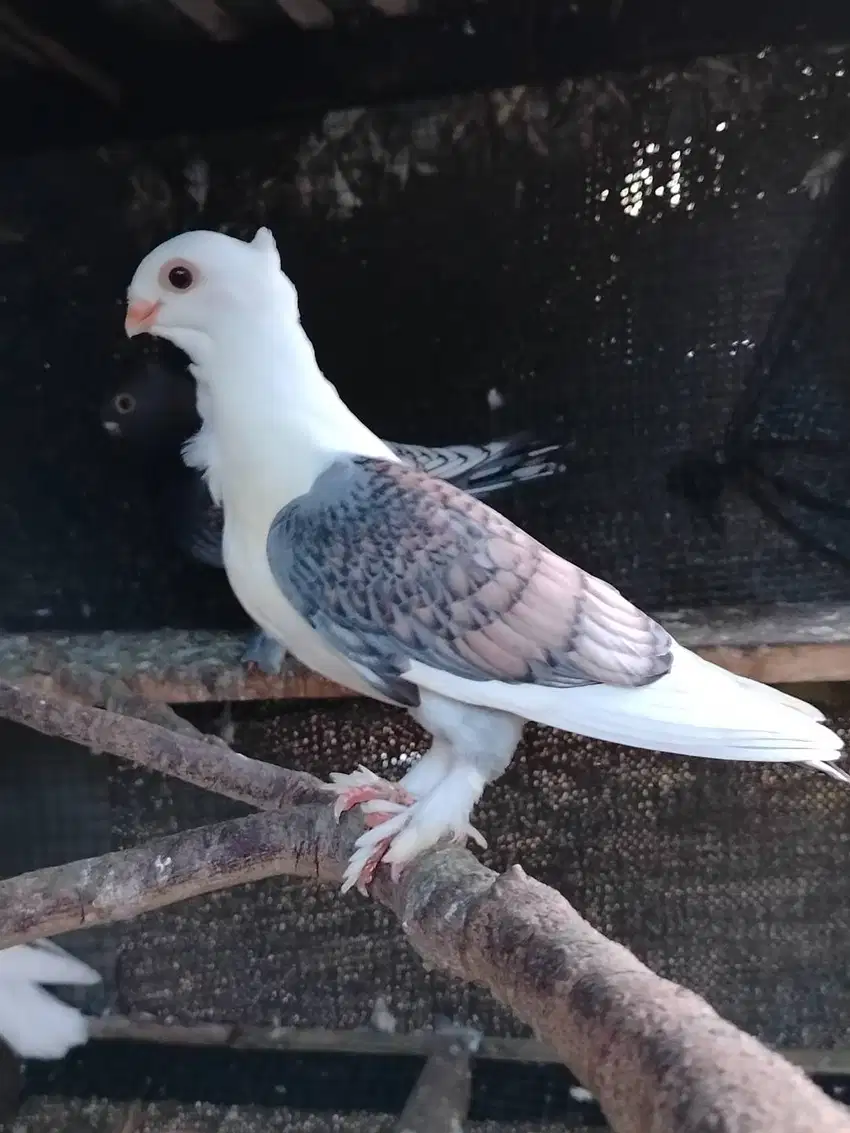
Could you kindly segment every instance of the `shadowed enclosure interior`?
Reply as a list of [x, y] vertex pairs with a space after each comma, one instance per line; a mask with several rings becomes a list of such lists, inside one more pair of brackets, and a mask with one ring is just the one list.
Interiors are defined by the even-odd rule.
[[[422, 443], [481, 441], [522, 428], [563, 443], [563, 472], [493, 501], [537, 537], [655, 611], [754, 603], [850, 601], [850, 525], [844, 508], [850, 477], [849, 179], [840, 172], [829, 194], [800, 190], [809, 168], [850, 134], [844, 52], [781, 50], [536, 88], [520, 87], [375, 110], [344, 109], [277, 128], [8, 159], [0, 167], [0, 326], [5, 344], [0, 428], [0, 624], [5, 632], [244, 628], [222, 573], [191, 563], [176, 551], [162, 513], [178, 454], [155, 469], [102, 432], [98, 407], [156, 344], [122, 339], [123, 292], [137, 262], [153, 244], [190, 225], [250, 235], [259, 222], [272, 227], [321, 365], [359, 415], [385, 437]], [[772, 1045], [817, 1049], [849, 1046], [850, 992], [845, 973], [850, 904], [845, 855], [850, 828], [846, 798], [833, 783], [791, 767], [729, 765], [656, 756], [529, 728], [519, 757], [477, 808], [491, 866], [514, 863], [561, 890], [596, 927]], [[105, 978], [90, 1007], [149, 1019], [341, 1030], [368, 1026], [379, 996], [405, 1032], [447, 1016], [498, 1036], [524, 1033], [516, 1020], [479, 990], [425, 972], [388, 914], [357, 897], [277, 880], [211, 896], [69, 941]], [[235, 1106], [226, 1129], [254, 1128], [251, 1105], [263, 1107], [262, 1129], [322, 1128], [358, 1129], [354, 1116], [328, 1126], [330, 1112], [371, 1111], [364, 1129], [391, 1129], [409, 1070], [371, 1061], [350, 1089], [341, 1070], [293, 1061], [231, 1072], [197, 1058], [197, 1094], [158, 1055], [125, 1053], [124, 1070], [97, 1044], [55, 1069], [30, 1068], [31, 1109], [18, 1128], [122, 1128], [112, 1111], [58, 1095], [156, 1099], [163, 1128], [218, 1129], [224, 1107]], [[0, 774], [0, 871], [13, 873], [137, 844], [148, 837], [245, 812], [239, 806], [4, 724]], [[207, 730], [232, 729], [236, 749], [324, 776], [359, 762], [390, 773], [421, 747], [422, 736], [403, 714], [368, 703], [333, 701], [195, 707], [189, 716]], [[545, 1121], [582, 1125], [567, 1077], [518, 1065], [477, 1079], [470, 1129], [546, 1129]]]

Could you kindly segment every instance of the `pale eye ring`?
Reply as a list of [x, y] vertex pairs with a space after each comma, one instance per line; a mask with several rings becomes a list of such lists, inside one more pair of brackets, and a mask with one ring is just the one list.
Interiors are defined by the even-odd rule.
[[184, 293], [196, 286], [201, 278], [201, 273], [193, 264], [181, 259], [172, 259], [161, 267], [159, 274], [159, 284], [162, 289], [173, 292]]
[[136, 399], [131, 393], [119, 393], [113, 400], [114, 407], [117, 413], [121, 415], [125, 415], [133, 412], [136, 407]]
[[184, 291], [189, 289], [194, 282], [194, 278], [190, 269], [185, 265], [176, 265], [170, 269], [168, 276], [168, 282], [176, 291]]

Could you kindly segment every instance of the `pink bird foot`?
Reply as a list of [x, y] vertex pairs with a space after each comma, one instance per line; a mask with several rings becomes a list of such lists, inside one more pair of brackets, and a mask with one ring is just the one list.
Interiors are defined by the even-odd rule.
[[[336, 818], [357, 806], [361, 806], [365, 825], [370, 830], [396, 820], [414, 804], [414, 798], [405, 789], [380, 777], [362, 765], [350, 774], [332, 773], [330, 790], [338, 795], [333, 809]], [[377, 869], [390, 847], [395, 830], [400, 828], [397, 821], [387, 831], [385, 836], [377, 838], [373, 835], [367, 850], [356, 851], [345, 872], [342, 893], [355, 886], [361, 894], [366, 895]]]
[[385, 800], [391, 805], [386, 812], [364, 814], [367, 826], [372, 827], [383, 821], [399, 808], [411, 805], [414, 801], [412, 796], [398, 785], [383, 779], [361, 764], [357, 771], [347, 774], [332, 772], [330, 790], [338, 795], [333, 809], [337, 820], [344, 813], [363, 803]]
[[351, 774], [333, 774], [330, 789], [338, 795], [334, 808], [337, 817], [355, 806], [360, 806], [367, 829], [358, 838], [344, 874], [342, 892], [355, 887], [365, 895], [380, 863], [391, 866], [391, 877], [396, 880], [406, 866], [423, 852], [442, 841], [464, 842], [469, 838], [486, 848], [486, 842], [468, 820], [473, 798], [468, 794], [464, 797], [452, 788], [447, 792], [439, 786], [422, 798], [412, 796], [405, 788], [382, 779], [363, 766]]

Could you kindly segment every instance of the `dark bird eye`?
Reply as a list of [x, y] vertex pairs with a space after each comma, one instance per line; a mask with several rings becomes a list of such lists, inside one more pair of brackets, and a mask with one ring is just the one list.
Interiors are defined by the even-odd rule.
[[118, 414], [125, 415], [131, 413], [136, 409], [136, 399], [132, 394], [126, 393], [121, 393], [115, 396], [113, 404]]
[[191, 271], [186, 267], [181, 265], [177, 265], [170, 270], [168, 274], [168, 280], [172, 287], [180, 291], [186, 290], [192, 286], [193, 282], [193, 276]]

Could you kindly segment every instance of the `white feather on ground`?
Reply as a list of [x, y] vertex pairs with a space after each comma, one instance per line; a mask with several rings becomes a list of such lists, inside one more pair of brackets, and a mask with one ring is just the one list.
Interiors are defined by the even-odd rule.
[[63, 1058], [71, 1048], [84, 1044], [88, 1039], [88, 1024], [84, 1015], [76, 1008], [62, 1002], [40, 985], [66, 985], [87, 986], [99, 982], [100, 977], [96, 971], [49, 941], [41, 941], [34, 944], [15, 946], [0, 951], [0, 1036], [21, 1058], [56, 1059]]

